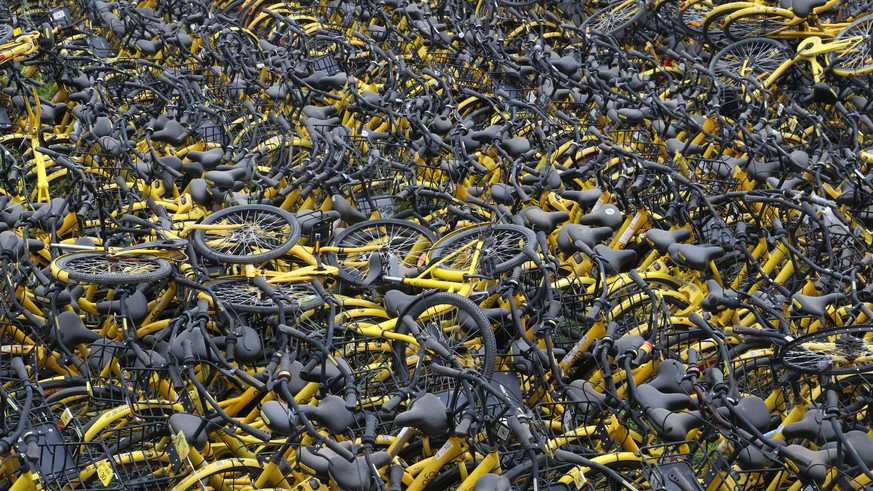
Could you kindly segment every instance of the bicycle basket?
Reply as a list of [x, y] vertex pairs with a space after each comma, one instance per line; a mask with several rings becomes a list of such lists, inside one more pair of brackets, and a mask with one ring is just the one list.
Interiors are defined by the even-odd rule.
[[[126, 489], [117, 478], [117, 471], [107, 449], [102, 442], [87, 442], [77, 439], [66, 441], [63, 433], [52, 422], [35, 426], [30, 430], [37, 438], [37, 446], [39, 450], [38, 464], [35, 468], [44, 489], [74, 489], [87, 491], [94, 490], [121, 490]], [[20, 441], [18, 451], [23, 454], [26, 450], [26, 445]]]
[[115, 464], [116, 478], [128, 489], [142, 490], [165, 489], [171, 487], [171, 482], [188, 474], [188, 466], [180, 465], [171, 466], [166, 463], [179, 459], [174, 453], [175, 449], [170, 441], [171, 431], [165, 419], [141, 423], [133, 423], [118, 427], [109, 428], [103, 431], [96, 437], [105, 445]]

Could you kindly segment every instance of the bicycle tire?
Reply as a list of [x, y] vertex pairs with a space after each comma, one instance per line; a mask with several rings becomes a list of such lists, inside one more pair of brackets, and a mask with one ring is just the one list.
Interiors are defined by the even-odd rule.
[[246, 277], [233, 277], [214, 280], [206, 285], [225, 306], [236, 312], [266, 314], [303, 312], [314, 309], [322, 305], [325, 302], [309, 282], [300, 282], [278, 283], [270, 285], [277, 294], [287, 300], [281, 306]]
[[[254, 486], [255, 482], [263, 471], [263, 465], [259, 463], [256, 459], [244, 458], [237, 459], [228, 459], [212, 462], [194, 472], [171, 488], [174, 491], [199, 491], [204, 489], [203, 481], [209, 481], [215, 479], [221, 479], [221, 475], [235, 473], [249, 473], [253, 478], [250, 486]], [[235, 477], [234, 480], [240, 479]]]
[[338, 268], [340, 279], [355, 286], [362, 286], [368, 275], [370, 256], [375, 252], [392, 254], [398, 259], [400, 267], [411, 269], [416, 267], [422, 254], [430, 248], [436, 240], [436, 236], [426, 228], [411, 222], [395, 219], [377, 219], [359, 223], [345, 229], [331, 239], [329, 246], [340, 248], [364, 247], [382, 243], [383, 247], [378, 251], [355, 252], [331, 251], [324, 254], [325, 262]]
[[795, 18], [792, 12], [782, 9], [771, 9], [763, 10], [754, 7], [734, 12], [725, 18], [722, 27], [725, 37], [731, 41], [738, 41], [744, 39], [762, 37], [774, 39], [780, 37], [784, 34], [797, 30], [797, 24], [790, 24]]
[[73, 419], [80, 422], [89, 421], [106, 411], [112, 409], [113, 405], [101, 402], [93, 397], [93, 393], [105, 390], [99, 387], [93, 387], [89, 388], [83, 385], [81, 386], [73, 386], [61, 389], [47, 396], [45, 400], [46, 404], [51, 407], [53, 412], [60, 415], [64, 410], [69, 409]]
[[846, 27], [836, 36], [836, 41], [860, 35], [860, 42], [846, 50], [837, 53], [837, 57], [830, 53], [826, 54], [828, 61], [837, 75], [846, 76], [853, 76], [870, 74], [873, 70], [873, 15], [868, 15], [853, 22]]
[[730, 42], [724, 30], [724, 22], [727, 17], [743, 8], [738, 6], [736, 8], [729, 6], [723, 6], [707, 12], [703, 19], [701, 29], [701, 33], [706, 43], [710, 45], [713, 49], [718, 49], [726, 47]]
[[291, 249], [297, 242], [300, 236], [300, 227], [294, 215], [277, 207], [267, 205], [249, 204], [226, 208], [210, 215], [203, 220], [202, 225], [216, 225], [225, 224], [237, 227], [228, 235], [228, 230], [212, 230], [196, 229], [191, 233], [192, 242], [196, 249], [205, 256], [216, 261], [234, 264], [256, 264], [279, 258]]
[[823, 375], [841, 375], [873, 373], [873, 343], [863, 338], [873, 332], [873, 325], [864, 325], [823, 330], [795, 338], [779, 350], [778, 357], [786, 367], [796, 372]]
[[101, 285], [113, 286], [124, 284], [134, 284], [154, 282], [169, 276], [172, 272], [172, 267], [169, 262], [161, 258], [141, 256], [123, 256], [116, 259], [109, 259], [106, 253], [85, 251], [67, 254], [58, 257], [52, 262], [51, 267], [53, 276], [63, 282], [75, 281]]
[[[401, 313], [400, 319], [408, 315], [417, 325], [419, 330], [430, 335], [438, 335], [447, 347], [453, 351], [464, 345], [463, 353], [456, 352], [455, 357], [461, 364], [474, 369], [488, 380], [493, 376], [496, 366], [496, 339], [490, 323], [478, 305], [466, 297], [451, 292], [436, 292], [421, 297], [408, 306], [405, 312]], [[407, 341], [395, 341], [392, 351], [395, 355], [396, 371], [401, 374], [407, 368], [405, 355], [409, 347]], [[394, 329], [400, 334], [410, 334], [409, 327], [405, 322], [400, 321]], [[450, 339], [446, 335], [447, 329], [451, 334]], [[438, 311], [440, 317], [435, 316], [434, 310]]]
[[689, 35], [695, 37], [699, 37], [703, 35], [702, 27], [706, 15], [709, 11], [705, 2], [696, 0], [692, 2], [687, 2], [679, 9], [678, 16], [678, 22], [682, 29]]
[[713, 56], [710, 63], [710, 70], [714, 76], [726, 84], [734, 86], [738, 85], [738, 80], [747, 77], [762, 80], [774, 72], [783, 63], [794, 56], [787, 47], [779, 41], [767, 38], [749, 38], [729, 44]]
[[596, 12], [584, 21], [580, 27], [581, 29], [594, 31], [619, 37], [623, 34], [625, 30], [641, 19], [647, 11], [645, 4], [640, 0], [620, 0]]
[[[482, 225], [462, 229], [445, 236], [434, 244], [428, 255], [429, 262], [434, 262], [447, 258], [453, 253], [460, 250], [472, 241], [482, 238], [485, 242], [485, 249], [481, 250], [481, 257], [488, 257], [492, 264], [490, 273], [496, 274], [508, 271], [528, 260], [522, 248], [526, 245], [535, 243], [536, 237], [532, 231], [524, 227], [513, 225]], [[462, 281], [462, 274], [468, 272], [472, 265], [473, 256], [461, 252], [449, 261], [445, 261], [434, 268], [435, 271]], [[483, 262], [479, 261], [477, 274], [489, 274], [485, 271]]]

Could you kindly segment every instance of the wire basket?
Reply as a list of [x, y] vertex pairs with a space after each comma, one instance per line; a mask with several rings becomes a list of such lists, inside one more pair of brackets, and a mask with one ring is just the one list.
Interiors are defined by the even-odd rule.
[[392, 342], [386, 338], [359, 335], [353, 328], [376, 324], [387, 320], [379, 317], [365, 317], [347, 316], [343, 324], [343, 328], [337, 328], [333, 343], [337, 352], [354, 370], [353, 374], [364, 406], [376, 405], [385, 397], [391, 397], [402, 386], [395, 376], [395, 364], [392, 359]]
[[476, 90], [481, 90], [484, 86], [484, 73], [481, 69], [475, 58], [466, 53], [459, 53], [453, 50], [441, 50], [428, 52], [428, 57], [425, 63], [451, 87], [464, 87]]
[[341, 28], [324, 25], [309, 36], [311, 40], [308, 46], [310, 71], [323, 71], [329, 76], [334, 75], [344, 70], [342, 61], [345, 57], [343, 53], [343, 47], [338, 41], [334, 41], [333, 38], [340, 39], [344, 36]]
[[[39, 451], [35, 467], [43, 489], [59, 490], [64, 489], [91, 490], [120, 490], [125, 489], [117, 477], [117, 471], [105, 445], [99, 441], [86, 442], [81, 440], [81, 435], [70, 431], [62, 430], [52, 421], [43, 421], [32, 425], [29, 430], [30, 434], [36, 437], [36, 445]], [[21, 454], [25, 454], [27, 445], [20, 440], [17, 444], [17, 451]]]
[[722, 159], [714, 158], [705, 158], [698, 156], [685, 156], [688, 168], [689, 176], [695, 183], [700, 185], [707, 196], [717, 196], [725, 194], [729, 192], [740, 190], [743, 182], [733, 176], [733, 167], [729, 163]]
[[567, 276], [560, 279], [562, 283], [567, 283], [567, 286], [554, 291], [561, 305], [561, 314], [567, 327], [572, 330], [579, 333], [587, 331], [588, 323], [584, 321], [585, 314], [589, 311], [595, 298], [594, 284], [588, 276], [571, 273]]
[[126, 489], [144, 490], [167, 489], [173, 481], [187, 475], [189, 466], [185, 465], [168, 465], [178, 458], [172, 454], [171, 432], [165, 419], [147, 422], [129, 424], [119, 427], [108, 428], [97, 435], [96, 439], [103, 443], [111, 456], [116, 470], [116, 477]]
[[488, 73], [492, 92], [496, 94], [503, 94], [503, 96], [514, 100], [524, 101], [528, 101], [533, 91], [533, 81], [529, 78], [516, 73], [492, 71]]
[[92, 351], [87, 361], [88, 371], [86, 378], [91, 388], [92, 397], [99, 402], [123, 405], [139, 401], [158, 401], [171, 405], [168, 395], [170, 386], [168, 369], [164, 367], [146, 367], [140, 363], [132, 349], [110, 341], [99, 342], [92, 344]]
[[666, 146], [662, 143], [656, 141], [654, 133], [650, 130], [646, 129], [640, 129], [606, 128], [605, 131], [616, 143], [622, 146], [640, 159], [655, 162], [659, 162], [667, 155], [666, 150]]

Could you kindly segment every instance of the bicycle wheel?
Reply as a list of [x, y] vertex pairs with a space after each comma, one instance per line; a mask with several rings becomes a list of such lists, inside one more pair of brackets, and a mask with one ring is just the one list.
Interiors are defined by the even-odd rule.
[[873, 15], [868, 15], [851, 23], [837, 35], [836, 40], [854, 39], [846, 48], [827, 54], [828, 60], [836, 74], [843, 76], [865, 75], [873, 72]]
[[710, 11], [705, 14], [701, 27], [701, 32], [705, 41], [713, 50], [723, 48], [730, 43], [730, 39], [728, 39], [724, 30], [724, 23], [728, 16], [738, 11], [744, 7], [734, 7], [730, 5], [723, 5]]
[[[439, 341], [461, 365], [475, 370], [488, 379], [493, 376], [496, 364], [496, 342], [494, 333], [490, 323], [479, 306], [467, 298], [457, 294], [446, 292], [437, 292], [419, 298], [409, 306], [403, 316], [409, 316], [415, 323], [415, 329]], [[392, 349], [397, 366], [396, 370], [398, 374], [407, 370], [408, 362], [413, 361], [421, 354], [418, 347], [412, 347], [405, 341], [396, 341]], [[410, 326], [401, 320], [394, 330], [401, 334], [410, 334]], [[433, 354], [428, 353], [428, 358], [433, 361], [438, 361]]]
[[134, 256], [108, 257], [106, 253], [88, 251], [62, 255], [52, 262], [51, 267], [53, 276], [63, 282], [75, 281], [103, 285], [113, 285], [147, 283], [157, 281], [170, 275], [172, 271], [172, 265], [167, 261], [160, 258], [145, 256]]
[[623, 34], [625, 30], [641, 19], [647, 10], [644, 4], [641, 0], [620, 0], [598, 11], [584, 21], [580, 27], [584, 30], [595, 31], [604, 34], [608, 34], [619, 37]]
[[240, 489], [244, 486], [251, 488], [255, 487], [256, 482], [263, 470], [263, 465], [255, 459], [245, 458], [220, 460], [210, 463], [198, 469], [173, 487], [173, 491], [182, 491], [186, 490], [195, 491], [227, 489]]
[[99, 399], [100, 395], [96, 398], [91, 394], [106, 390], [98, 387], [74, 386], [61, 389], [51, 394], [46, 397], [46, 404], [52, 408], [53, 413], [61, 415], [65, 410], [69, 409], [69, 415], [80, 423], [89, 421], [106, 411], [110, 410], [116, 405], [100, 401]]
[[329, 245], [341, 249], [337, 251], [325, 252], [324, 258], [326, 263], [339, 268], [339, 278], [353, 285], [362, 286], [369, 273], [370, 259], [373, 254], [379, 254], [390, 261], [391, 258], [395, 259], [401, 269], [412, 269], [416, 267], [422, 254], [430, 248], [437, 238], [426, 228], [410, 222], [394, 219], [379, 219], [366, 221], [353, 225], [334, 236]]
[[782, 348], [778, 355], [787, 368], [803, 373], [826, 375], [864, 374], [873, 372], [873, 343], [869, 338], [873, 330], [873, 326], [854, 326], [824, 330], [799, 337], [791, 341]]
[[217, 280], [206, 284], [224, 305], [237, 312], [272, 314], [282, 311], [286, 313], [303, 312], [319, 307], [324, 301], [309, 282], [276, 283], [271, 285], [275, 292], [280, 298], [281, 305], [275, 302], [273, 297], [268, 295], [246, 277], [236, 277]]
[[719, 78], [725, 85], [738, 86], [741, 80], [746, 78], [762, 81], [775, 71], [785, 62], [791, 59], [793, 55], [789, 49], [781, 42], [766, 38], [754, 38], [738, 41], [730, 44], [714, 55], [710, 63], [710, 69], [715, 77]]
[[197, 250], [209, 258], [221, 262], [236, 264], [251, 264], [265, 262], [282, 256], [296, 244], [300, 234], [300, 228], [294, 215], [279, 208], [267, 205], [250, 204], [230, 207], [212, 214], [202, 221], [202, 225], [210, 225], [215, 227], [194, 230], [191, 241]]
[[685, 32], [691, 36], [696, 37], [701, 37], [703, 32], [702, 28], [705, 17], [712, 7], [704, 1], [693, 0], [685, 3], [679, 8], [678, 15], [678, 23]]
[[525, 245], [535, 243], [536, 237], [530, 229], [515, 225], [483, 225], [459, 230], [437, 241], [429, 252], [429, 260], [433, 262], [443, 261], [434, 270], [436, 274], [463, 281], [463, 273], [469, 273], [473, 266], [478, 251], [478, 259], [475, 274], [493, 274], [505, 272], [525, 262], [528, 258], [522, 250]]
[[762, 10], [758, 7], [735, 12], [725, 18], [722, 27], [725, 37], [732, 41], [736, 41], [749, 38], [764, 37], [773, 39], [798, 31], [797, 24], [790, 23], [796, 18], [790, 11], [782, 9], [774, 9]]

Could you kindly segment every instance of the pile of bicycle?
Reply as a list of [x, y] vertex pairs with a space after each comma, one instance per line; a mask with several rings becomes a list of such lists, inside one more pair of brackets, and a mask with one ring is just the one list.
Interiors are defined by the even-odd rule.
[[450, 0], [262, 0], [0, 1], [0, 490], [491, 490], [648, 489], [665, 491], [873, 489], [873, 298], [873, 6], [863, 0], [620, 0], [616, 1]]

